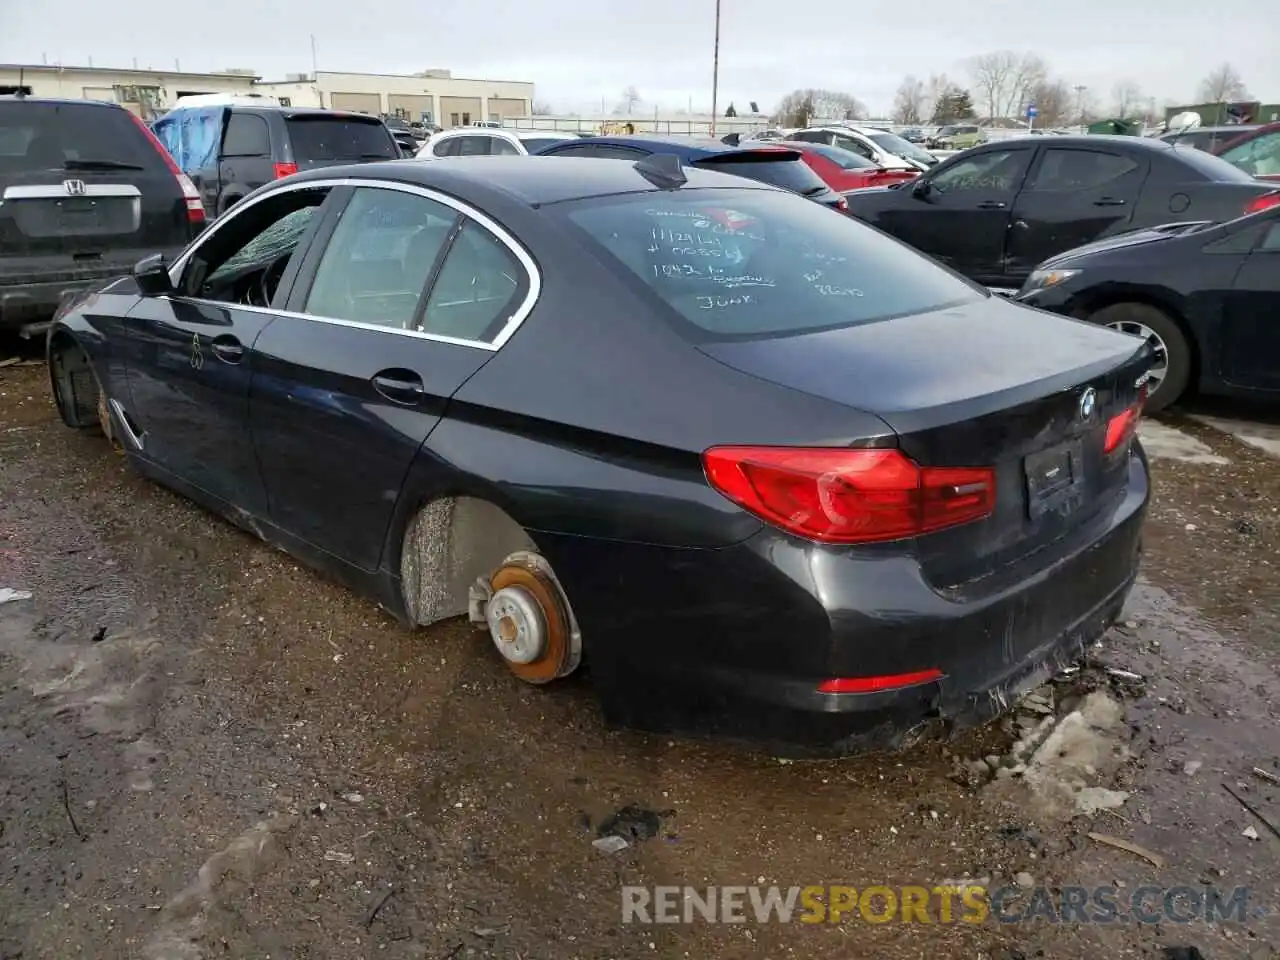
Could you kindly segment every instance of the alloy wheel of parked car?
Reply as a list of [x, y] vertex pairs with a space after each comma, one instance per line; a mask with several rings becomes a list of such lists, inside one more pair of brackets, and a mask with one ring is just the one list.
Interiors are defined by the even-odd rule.
[[1152, 413], [1165, 409], [1179, 399], [1186, 389], [1191, 374], [1191, 351], [1187, 341], [1177, 323], [1156, 307], [1140, 303], [1122, 303], [1112, 305], [1097, 312], [1090, 318], [1093, 322], [1148, 341], [1156, 351], [1158, 359], [1150, 371], [1146, 411]]

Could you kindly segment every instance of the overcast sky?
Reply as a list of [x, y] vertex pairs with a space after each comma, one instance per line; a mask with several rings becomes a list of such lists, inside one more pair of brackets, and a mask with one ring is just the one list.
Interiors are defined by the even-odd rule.
[[[187, 71], [248, 66], [270, 80], [313, 67], [309, 34], [315, 34], [317, 62], [322, 70], [398, 73], [445, 67], [456, 76], [533, 81], [538, 98], [561, 111], [614, 108], [624, 88], [634, 84], [648, 107], [706, 109], [710, 102], [715, 0], [652, 0], [627, 4], [597, 0], [491, 0], [481, 3], [422, 3], [411, 0], [226, 0], [189, 6], [104, 3], [100, 0], [57, 0], [49, 5], [22, 0], [0, 0], [0, 62], [84, 64], [172, 68], [176, 57]], [[1231, 4], [1186, 0], [1152, 4], [1131, 0], [918, 0], [910, 4], [813, 0], [793, 5], [772, 0], [722, 0], [720, 103], [757, 101], [767, 111], [791, 88], [814, 86], [851, 92], [880, 114], [887, 113], [902, 75], [944, 72], [967, 85], [964, 58], [995, 49], [1035, 50], [1068, 82], [1086, 84], [1105, 103], [1116, 80], [1134, 79], [1147, 96], [1189, 103], [1202, 77], [1223, 59], [1234, 63], [1254, 97], [1280, 102], [1280, 28], [1274, 27], [1277, 0], [1232, 0]]]

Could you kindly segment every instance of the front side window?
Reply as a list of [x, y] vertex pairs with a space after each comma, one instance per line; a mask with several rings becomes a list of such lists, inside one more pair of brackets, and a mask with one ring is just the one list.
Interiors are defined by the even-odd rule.
[[1020, 182], [1028, 154], [1020, 150], [994, 150], [987, 153], [962, 159], [932, 177], [930, 181], [931, 185], [944, 193], [974, 192], [995, 193], [1013, 193]]
[[689, 339], [697, 341], [782, 336], [880, 321], [984, 298], [984, 294], [909, 248], [856, 221], [793, 195], [769, 191], [719, 189], [590, 199], [545, 208], [565, 217], [615, 262], [626, 282], [643, 287]]
[[345, 208], [323, 254], [303, 309], [308, 314], [404, 330], [412, 328], [430, 277], [452, 233], [458, 216], [452, 208], [420, 195], [390, 189], [358, 188]]
[[834, 139], [834, 145], [839, 148], [853, 152], [867, 159], [874, 159], [874, 154], [871, 148], [860, 140], [850, 137], [837, 135]]
[[185, 296], [218, 302], [268, 307], [272, 304], [276, 289], [327, 195], [328, 187], [280, 193], [226, 215], [226, 222], [219, 224], [195, 250], [184, 268], [178, 289]]

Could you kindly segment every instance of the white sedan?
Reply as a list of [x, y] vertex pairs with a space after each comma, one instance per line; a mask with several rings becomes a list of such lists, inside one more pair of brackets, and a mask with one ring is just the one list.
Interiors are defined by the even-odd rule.
[[431, 159], [440, 157], [502, 155], [526, 155], [534, 153], [554, 142], [576, 138], [575, 134], [547, 130], [494, 128], [470, 126], [451, 129], [435, 134], [425, 142], [416, 154], [416, 159]]

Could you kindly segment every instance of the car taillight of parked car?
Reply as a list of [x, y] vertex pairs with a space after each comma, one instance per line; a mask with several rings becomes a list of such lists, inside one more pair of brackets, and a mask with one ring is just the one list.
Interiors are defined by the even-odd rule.
[[765, 521], [799, 537], [831, 544], [873, 543], [914, 537], [982, 519], [992, 514], [996, 501], [995, 470], [984, 467], [922, 467], [896, 449], [794, 448], [727, 446], [710, 448], [703, 455], [704, 472], [710, 485], [724, 496]]
[[1130, 442], [1136, 434], [1144, 404], [1148, 395], [1149, 385], [1145, 383], [1140, 387], [1138, 400], [1120, 413], [1111, 417], [1107, 424], [1104, 442], [1104, 454], [1111, 455], [1126, 450]]
[[1280, 205], [1280, 190], [1263, 194], [1254, 198], [1246, 205], [1245, 210], [1246, 215], [1260, 212]]
[[130, 116], [162, 158], [168, 170], [177, 180], [183, 197], [189, 224], [202, 227], [206, 219], [203, 203], [198, 190], [188, 176], [180, 169], [172, 155], [147, 124], [131, 111]]
[[278, 180], [298, 173], [298, 167], [296, 163], [288, 162], [278, 162], [274, 164], [274, 177]]

